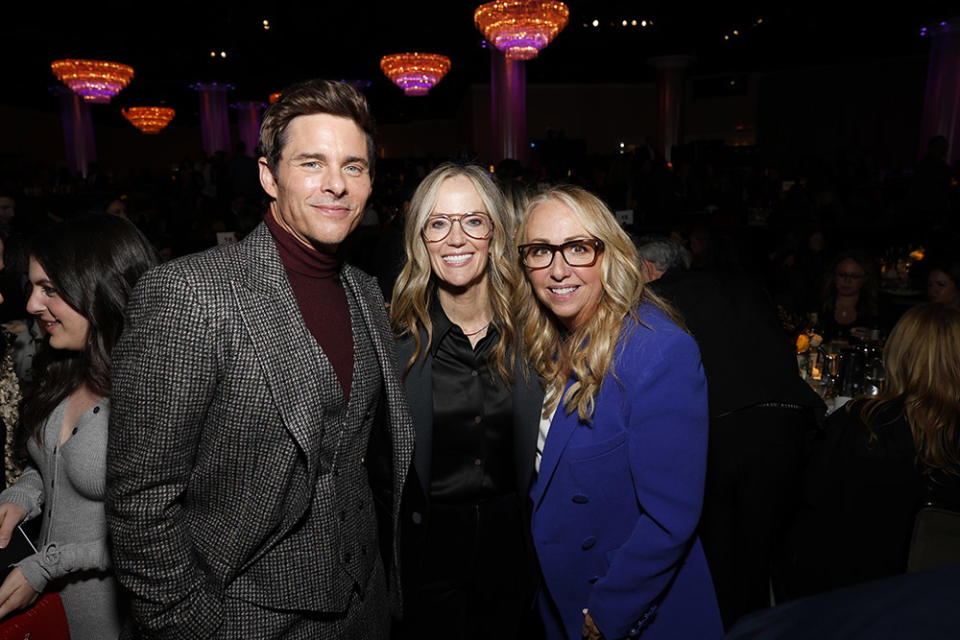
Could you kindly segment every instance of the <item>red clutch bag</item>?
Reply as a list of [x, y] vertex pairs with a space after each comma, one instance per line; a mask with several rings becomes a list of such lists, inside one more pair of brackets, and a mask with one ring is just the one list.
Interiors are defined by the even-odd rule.
[[0, 623], [0, 640], [69, 640], [69, 628], [62, 601], [58, 593], [46, 593], [35, 604], [25, 611], [8, 617]]

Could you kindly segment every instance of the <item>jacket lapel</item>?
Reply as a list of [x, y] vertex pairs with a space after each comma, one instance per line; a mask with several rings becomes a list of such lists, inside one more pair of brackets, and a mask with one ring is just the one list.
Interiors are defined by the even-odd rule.
[[[432, 383], [432, 356], [429, 352], [420, 356], [407, 374], [404, 383], [412, 414], [415, 427], [414, 465], [424, 496], [429, 496], [429, 480], [431, 471], [433, 408]], [[398, 344], [399, 367], [402, 372], [413, 353], [414, 339], [408, 336]], [[421, 332], [421, 342], [426, 340], [425, 332]]]
[[530, 494], [534, 505], [534, 511], [538, 508], [546, 489], [550, 482], [560, 459], [575, 429], [580, 422], [576, 410], [568, 416], [565, 412], [562, 403], [555, 413], [548, 432], [542, 455], [539, 473]]
[[[512, 388], [514, 437], [514, 457], [518, 492], [524, 495], [530, 487], [531, 479], [533, 475], [540, 417], [542, 409], [543, 393], [536, 371], [522, 360], [517, 357]], [[524, 378], [524, 368], [529, 368], [526, 372], [528, 377]]]
[[[341, 271], [341, 281], [344, 287], [348, 288], [356, 303], [367, 333], [374, 347], [377, 357], [377, 366], [379, 375], [385, 382], [391, 375], [395, 375], [395, 362], [388, 349], [387, 342], [392, 342], [392, 337], [389, 333], [389, 327], [375, 313], [371, 306], [370, 296], [364, 289], [359, 279], [366, 275], [349, 265], [344, 265]], [[374, 375], [373, 371], [364, 371], [363, 367], [370, 366], [364, 362], [355, 362], [355, 375]], [[382, 315], [384, 310], [379, 310]]]
[[310, 477], [314, 477], [326, 422], [323, 418], [322, 385], [338, 384], [336, 380], [327, 380], [318, 370], [321, 354], [315, 340], [306, 328], [272, 238], [265, 224], [261, 224], [243, 241], [243, 278], [232, 283], [238, 310], [251, 341], [274, 402], [288, 431], [304, 452]]
[[395, 491], [398, 496], [410, 461], [410, 452], [413, 446], [414, 430], [406, 399], [397, 370], [397, 358], [394, 338], [386, 316], [385, 305], [379, 289], [364, 272], [350, 265], [344, 265], [341, 272], [341, 280], [354, 296], [377, 356], [377, 362], [363, 365], [369, 367], [376, 367], [376, 371], [357, 368], [359, 375], [381, 375], [388, 404], [390, 434], [393, 441], [395, 460], [402, 462], [394, 468], [396, 484]]

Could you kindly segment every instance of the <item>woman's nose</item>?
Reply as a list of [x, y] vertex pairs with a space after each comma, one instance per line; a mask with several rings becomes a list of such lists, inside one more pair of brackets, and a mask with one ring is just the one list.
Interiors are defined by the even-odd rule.
[[27, 301], [26, 308], [27, 312], [33, 315], [37, 315], [43, 312], [43, 308], [38, 299], [37, 288], [33, 288]]
[[560, 251], [555, 251], [553, 257], [553, 259], [549, 268], [551, 277], [552, 277], [556, 280], [563, 280], [569, 273], [569, 267]]

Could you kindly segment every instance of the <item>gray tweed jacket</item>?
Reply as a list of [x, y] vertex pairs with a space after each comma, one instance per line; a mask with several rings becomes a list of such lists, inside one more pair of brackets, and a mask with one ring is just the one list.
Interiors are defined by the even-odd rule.
[[[216, 248], [155, 268], [140, 280], [128, 307], [126, 329], [114, 353], [113, 404], [109, 438], [107, 511], [117, 577], [130, 592], [137, 634], [159, 638], [222, 638], [231, 624], [223, 618], [224, 600], [252, 565], [272, 553], [269, 566], [283, 569], [266, 576], [256, 573], [264, 599], [256, 604], [310, 602], [311, 615], [342, 611], [355, 580], [340, 560], [339, 546], [350, 532], [340, 532], [335, 515], [357, 500], [323, 479], [338, 469], [341, 443], [351, 437], [330, 437], [329, 429], [343, 430], [344, 406], [326, 406], [319, 400], [340, 382], [304, 323], [269, 231], [263, 223], [242, 242]], [[395, 348], [377, 281], [351, 266], [343, 266], [341, 280], [358, 305], [377, 358], [355, 361], [354, 378], [382, 379], [381, 423], [389, 459], [386, 476], [390, 532], [397, 531], [399, 497], [412, 454], [414, 434], [405, 394], [397, 374]], [[316, 548], [286, 555], [284, 541], [296, 533], [312, 503], [329, 510], [330, 523], [314, 542]], [[394, 607], [398, 598], [396, 536], [386, 548]], [[357, 487], [357, 495], [370, 495], [371, 487]], [[303, 594], [304, 585], [312, 585], [315, 593]]]

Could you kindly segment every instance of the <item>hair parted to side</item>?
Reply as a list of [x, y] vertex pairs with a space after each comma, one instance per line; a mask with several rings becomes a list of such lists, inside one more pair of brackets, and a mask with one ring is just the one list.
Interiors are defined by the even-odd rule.
[[[492, 308], [492, 322], [499, 332], [499, 341], [490, 354], [490, 365], [506, 383], [510, 381], [515, 356], [514, 349], [516, 334], [513, 311], [510, 306], [520, 276], [512, 240], [513, 228], [501, 191], [483, 168], [475, 164], [448, 162], [437, 167], [426, 176], [415, 191], [405, 220], [404, 239], [406, 261], [393, 289], [390, 312], [391, 322], [397, 336], [411, 335], [415, 343], [413, 358], [404, 365], [407, 372], [431, 344], [433, 329], [429, 314], [429, 308], [436, 294], [437, 282], [432, 270], [428, 251], [421, 232], [437, 203], [440, 188], [446, 180], [457, 177], [465, 177], [473, 184], [493, 223], [493, 233], [490, 239], [486, 270], [487, 274], [488, 298]], [[420, 332], [426, 333], [426, 342], [422, 343]]]
[[874, 420], [883, 407], [901, 404], [912, 432], [917, 459], [927, 474], [937, 470], [960, 476], [960, 358], [960, 311], [941, 304], [924, 304], [908, 310], [895, 325], [884, 348], [886, 379], [885, 387], [880, 395], [865, 402], [860, 415], [871, 431], [871, 441], [876, 439]]
[[[557, 201], [571, 210], [590, 235], [603, 241], [605, 249], [599, 260], [602, 290], [596, 309], [591, 318], [569, 333], [545, 305], [539, 301], [527, 277], [518, 288], [514, 308], [522, 319], [521, 332], [527, 355], [538, 371], [546, 389], [545, 416], [562, 401], [567, 414], [577, 410], [580, 419], [587, 420], [593, 415], [595, 398], [605, 376], [612, 368], [624, 320], [629, 316], [639, 323], [637, 308], [643, 301], [658, 307], [682, 328], [682, 321], [670, 305], [644, 286], [637, 252], [627, 233], [623, 230], [606, 204], [588, 191], [575, 186], [561, 185], [551, 187], [534, 197], [528, 204], [516, 237], [516, 246], [525, 243], [530, 216], [537, 207], [550, 201]], [[571, 373], [576, 374], [577, 380], [564, 395], [563, 390]]]
[[53, 226], [29, 242], [29, 255], [36, 259], [46, 273], [60, 298], [89, 322], [87, 342], [80, 353], [64, 352], [47, 347], [47, 356], [38, 355], [35, 366], [38, 370], [36, 387], [26, 398], [22, 413], [23, 425], [21, 442], [33, 436], [42, 442], [42, 427], [47, 417], [62, 400], [80, 385], [85, 384], [96, 394], [106, 396], [111, 392], [111, 353], [122, 332], [127, 301], [139, 277], [158, 262], [155, 250], [134, 224], [125, 219], [106, 214], [85, 214]]
[[268, 107], [264, 113], [259, 135], [258, 156], [265, 157], [270, 170], [275, 174], [286, 140], [287, 127], [294, 118], [305, 115], [326, 114], [352, 119], [366, 135], [369, 173], [373, 176], [376, 156], [375, 133], [375, 124], [364, 95], [348, 84], [322, 79], [313, 79], [285, 87], [278, 101]]

